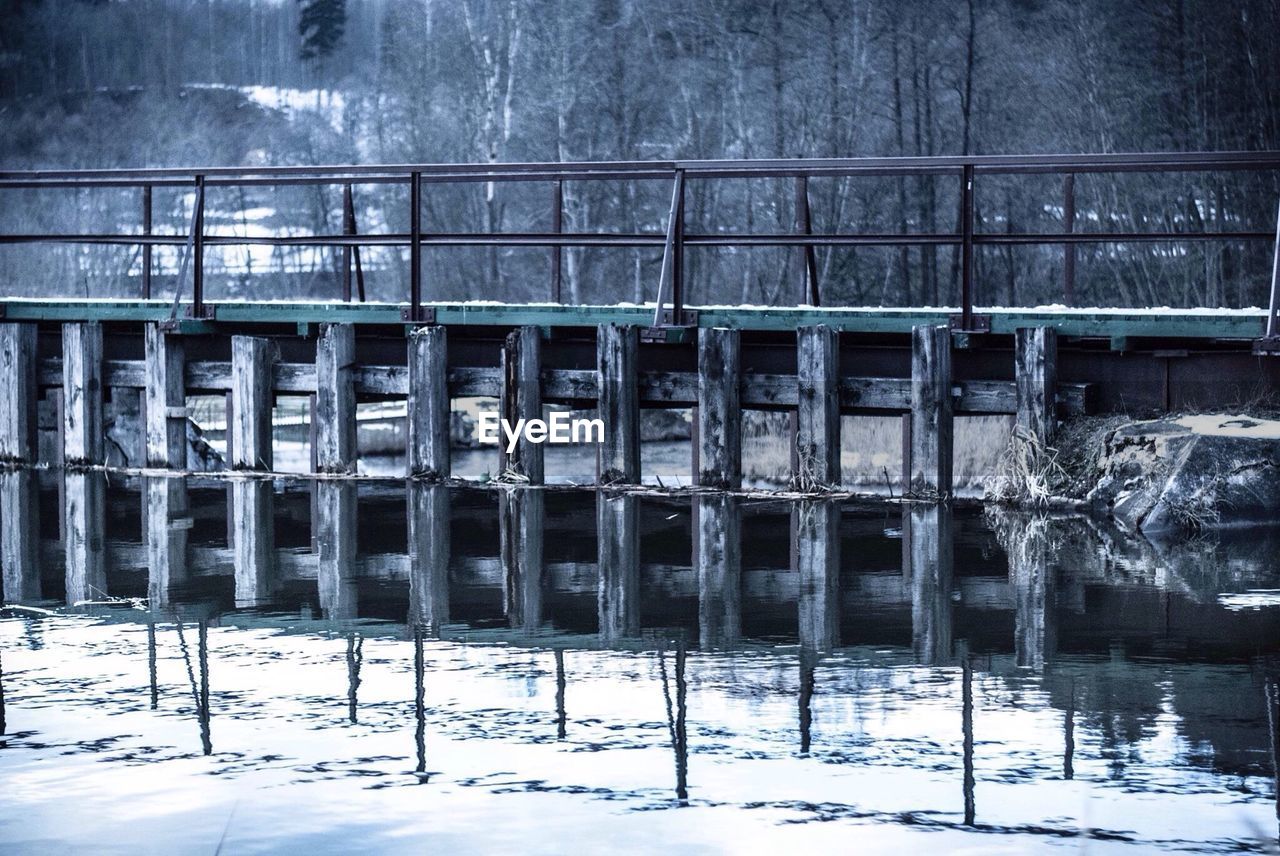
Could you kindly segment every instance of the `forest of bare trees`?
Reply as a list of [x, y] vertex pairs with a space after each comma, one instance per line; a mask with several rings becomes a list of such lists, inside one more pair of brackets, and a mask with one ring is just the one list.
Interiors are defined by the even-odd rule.
[[[475, 162], [1280, 149], [1280, 0], [959, 0], [948, 4], [911, 0], [99, 0], [0, 0], [0, 161], [5, 169], [266, 164]], [[1271, 249], [1263, 241], [1085, 246], [1077, 249], [1076, 302], [1086, 305], [1257, 305], [1265, 302]], [[1078, 177], [1077, 230], [1263, 231], [1273, 229], [1280, 179], [1276, 174], [1172, 174]], [[944, 177], [816, 179], [809, 187], [814, 232], [939, 232], [957, 229], [958, 186]], [[952, 247], [819, 248], [816, 258], [825, 302], [857, 305], [948, 304], [956, 301], [957, 265]], [[430, 249], [423, 277], [427, 299], [495, 297], [547, 300], [547, 250]], [[796, 249], [699, 249], [690, 252], [687, 275], [691, 302], [794, 302], [803, 259]], [[0, 246], [0, 273], [26, 290], [125, 295], [138, 283], [137, 251], [72, 248]], [[333, 233], [341, 226], [341, 188], [211, 192], [206, 228], [231, 235]], [[548, 186], [436, 185], [423, 198], [424, 229], [446, 231], [541, 231], [550, 226]], [[0, 190], [0, 229], [21, 233], [137, 230], [137, 192]], [[795, 194], [789, 181], [691, 182], [686, 216], [691, 232], [787, 232], [795, 226]], [[277, 289], [318, 296], [334, 294], [333, 252], [279, 247], [214, 252], [207, 259], [213, 296], [262, 294], [262, 274], [277, 274]], [[563, 190], [565, 231], [663, 232], [671, 188], [665, 183], [568, 182]], [[979, 303], [1031, 305], [1062, 300], [1062, 246], [983, 247], [975, 262]], [[653, 300], [660, 259], [652, 249], [582, 249], [564, 253], [566, 301]], [[1063, 228], [1061, 177], [994, 177], [978, 188], [975, 208], [979, 232], [1053, 232]], [[386, 187], [356, 189], [361, 231], [404, 231], [408, 194]], [[407, 254], [385, 250], [365, 253], [372, 299], [403, 299]], [[156, 228], [184, 234], [193, 194], [156, 192]], [[176, 276], [177, 252], [156, 254], [159, 281]]]

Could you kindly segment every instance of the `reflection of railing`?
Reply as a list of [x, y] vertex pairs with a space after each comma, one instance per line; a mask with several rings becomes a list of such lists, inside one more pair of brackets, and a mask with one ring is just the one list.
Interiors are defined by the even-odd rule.
[[[656, 323], [678, 325], [685, 322], [684, 252], [687, 247], [799, 247], [804, 254], [802, 302], [822, 303], [813, 249], [817, 247], [900, 246], [950, 246], [959, 248], [960, 314], [955, 323], [964, 330], [982, 329], [983, 320], [974, 314], [974, 247], [986, 245], [1062, 245], [1064, 249], [1063, 297], [1069, 304], [1074, 296], [1075, 248], [1080, 243], [1251, 240], [1273, 240], [1271, 231], [1075, 231], [1075, 176], [1086, 173], [1280, 171], [1280, 152], [1231, 152], [1091, 155], [1055, 155], [722, 161], [706, 160], [641, 162], [468, 164], [0, 172], [0, 188], [140, 188], [142, 195], [142, 234], [0, 234], [0, 244], [55, 243], [126, 245], [142, 247], [142, 297], [150, 297], [153, 246], [186, 246], [192, 274], [191, 313], [198, 318], [207, 316], [203, 280], [205, 246], [257, 245], [334, 247], [343, 249], [343, 299], [352, 299], [351, 272], [354, 261], [358, 297], [363, 297], [361, 247], [409, 247], [410, 282], [406, 321], [429, 320], [430, 310], [422, 304], [422, 253], [425, 246], [544, 247], [551, 249], [550, 299], [559, 302], [561, 295], [561, 256], [564, 247], [662, 247], [663, 265], [657, 296]], [[950, 176], [958, 179], [960, 207], [957, 229], [944, 232], [812, 233], [808, 181], [817, 177], [923, 176]], [[215, 186], [292, 186], [341, 185], [343, 192], [342, 235], [240, 237], [204, 234], [204, 188]], [[529, 182], [552, 184], [552, 232], [423, 232], [421, 221], [423, 184]], [[686, 188], [690, 181], [753, 179], [794, 179], [796, 192], [795, 230], [789, 233], [687, 233], [684, 221]], [[562, 231], [564, 181], [673, 181], [672, 203], [665, 233], [566, 233]], [[1054, 233], [975, 232], [975, 183], [979, 175], [1047, 174], [1063, 176], [1062, 231]], [[408, 185], [409, 232], [357, 235], [351, 194], [354, 185]], [[158, 187], [195, 187], [196, 193], [190, 235], [155, 235], [152, 230], [152, 190]], [[1270, 332], [1275, 334], [1275, 296], [1280, 293], [1280, 261], [1272, 275], [1273, 310]]]

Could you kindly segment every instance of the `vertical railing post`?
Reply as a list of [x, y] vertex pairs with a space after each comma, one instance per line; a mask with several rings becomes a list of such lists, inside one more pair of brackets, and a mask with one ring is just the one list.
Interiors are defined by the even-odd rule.
[[205, 176], [196, 174], [195, 179], [196, 188], [195, 209], [193, 231], [193, 277], [192, 316], [197, 319], [205, 317], [204, 298], [204, 264], [204, 221], [205, 199]]
[[678, 199], [674, 223], [674, 239], [672, 259], [672, 323], [678, 325], [683, 324], [684, 286], [685, 186], [683, 169], [678, 172], [677, 191]]
[[1273, 253], [1273, 267], [1271, 283], [1271, 292], [1268, 317], [1265, 335], [1267, 339], [1274, 339], [1280, 336], [1280, 291], [1280, 207], [1277, 212], [1276, 235]]
[[408, 321], [422, 321], [421, 302], [421, 266], [422, 262], [421, 227], [421, 174], [413, 171], [410, 178], [410, 301]]
[[[1073, 306], [1075, 301], [1075, 283], [1076, 247], [1074, 243], [1069, 242], [1064, 245], [1064, 305]], [[1074, 231], [1075, 211], [1075, 173], [1068, 173], [1064, 178], [1064, 199], [1063, 232], [1069, 234]]]
[[[804, 283], [801, 293], [801, 301], [808, 300], [809, 304], [816, 307], [821, 305], [818, 281], [815, 250], [812, 244], [805, 244], [802, 249]], [[808, 176], [801, 175], [796, 178], [796, 196], [795, 200], [797, 227], [800, 234], [809, 237], [812, 233], [811, 212], [808, 193]]]
[[973, 247], [974, 225], [974, 169], [972, 163], [962, 166], [961, 199], [961, 300], [962, 306], [961, 329], [966, 331], [973, 329]]
[[[562, 248], [558, 243], [552, 248], [551, 265], [551, 298], [554, 303], [562, 303]], [[553, 186], [552, 223], [552, 232], [558, 236], [562, 234], [563, 202], [563, 184], [561, 179], [555, 179]]]
[[[347, 183], [343, 187], [342, 216], [342, 234], [346, 237], [354, 235], [354, 213], [351, 183]], [[350, 302], [352, 298], [352, 247], [349, 243], [342, 247], [342, 298], [344, 302]]]
[[[152, 247], [150, 243], [144, 243], [142, 249], [141, 291], [143, 299], [150, 299], [152, 295]], [[152, 234], [153, 220], [152, 185], [143, 185], [142, 191], [143, 221], [142, 220], [143, 236], [149, 238]]]

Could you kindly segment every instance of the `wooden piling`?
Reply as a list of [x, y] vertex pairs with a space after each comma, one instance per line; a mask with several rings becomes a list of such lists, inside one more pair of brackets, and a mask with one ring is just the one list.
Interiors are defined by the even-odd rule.
[[913, 648], [918, 662], [923, 665], [946, 665], [952, 660], [952, 602], [951, 597], [954, 562], [951, 507], [946, 504], [914, 504], [904, 509], [904, 530], [910, 533], [909, 549], [912, 605], [912, 628]]
[[731, 649], [737, 645], [741, 637], [741, 544], [740, 511], [736, 497], [722, 494], [701, 494], [692, 498], [697, 508], [694, 553], [694, 564], [699, 586], [699, 625], [700, 645], [705, 650], [716, 648]]
[[633, 326], [606, 324], [597, 328], [598, 414], [604, 425], [604, 439], [598, 446], [598, 483], [603, 484], [638, 484], [640, 480], [640, 451], [638, 375], [638, 329]]
[[695, 473], [699, 486], [736, 491], [741, 485], [740, 339], [738, 329], [708, 328], [698, 331], [698, 468]]
[[158, 323], [147, 323], [144, 333], [145, 365], [145, 402], [144, 413], [145, 453], [147, 466], [174, 469], [185, 469], [187, 462], [187, 416], [185, 400], [185, 348], [182, 337], [164, 331]]
[[352, 324], [321, 324], [317, 339], [316, 358], [315, 457], [317, 471], [325, 473], [354, 473], [357, 465], [355, 373], [355, 332]]
[[606, 644], [640, 635], [639, 605], [640, 581], [639, 534], [639, 500], [635, 495], [603, 492], [597, 493], [597, 563], [598, 581], [597, 596], [600, 640]]
[[792, 518], [796, 527], [797, 568], [799, 585], [798, 624], [800, 646], [815, 652], [830, 652], [839, 645], [840, 635], [839, 619], [840, 525], [840, 505], [834, 500], [805, 501], [799, 503]]
[[108, 595], [105, 562], [105, 473], [99, 470], [83, 471], [64, 471], [63, 509], [65, 564], [65, 597], [69, 606], [83, 601], [102, 600]]
[[27, 469], [0, 469], [0, 513], [4, 522], [0, 527], [0, 581], [2, 585], [3, 601], [9, 603], [25, 603], [40, 600], [42, 593], [39, 557], [40, 530], [38, 492], [34, 471]]
[[953, 433], [953, 412], [951, 370], [951, 344], [949, 327], [944, 326], [915, 326], [912, 331], [911, 428], [911, 473], [910, 492], [919, 497], [932, 498], [947, 498], [952, 492]]
[[275, 346], [269, 339], [249, 336], [232, 336], [232, 409], [230, 431], [231, 467], [235, 469], [271, 470], [273, 465], [272, 422], [273, 390], [273, 369], [276, 358]]
[[1052, 443], [1056, 427], [1057, 333], [1055, 328], [1036, 327], [1032, 328], [1018, 328], [1015, 333], [1015, 365], [1017, 408], [1017, 426], [1043, 448]]
[[356, 617], [357, 612], [355, 572], [355, 561], [357, 553], [357, 528], [356, 524], [357, 486], [353, 481], [324, 479], [315, 483], [317, 515], [316, 521], [318, 601], [325, 618], [329, 620], [343, 620]]
[[268, 481], [259, 479], [237, 479], [231, 482], [234, 537], [232, 548], [235, 603], [237, 607], [249, 607], [269, 599], [275, 588], [274, 523], [273, 485]]
[[[514, 428], [520, 420], [542, 419], [541, 362], [541, 329], [535, 326], [524, 326], [513, 332], [507, 337], [502, 354], [502, 417]], [[529, 484], [541, 485], [545, 480], [543, 444], [533, 443], [522, 435], [513, 454], [507, 455], [505, 434], [499, 437], [500, 453], [500, 470], [504, 474], [509, 471], [526, 479]]]
[[0, 324], [0, 461], [32, 464], [38, 460], [36, 346], [36, 324], [7, 322]]
[[64, 464], [70, 466], [90, 466], [103, 464], [104, 437], [102, 420], [103, 396], [102, 376], [103, 342], [101, 325], [96, 322], [68, 323], [63, 325], [63, 424]]
[[802, 490], [823, 489], [837, 487], [841, 481], [839, 390], [839, 349], [838, 332], [824, 325], [798, 328], [797, 333], [797, 409], [795, 451], [792, 483], [794, 488]]
[[445, 327], [435, 325], [416, 329], [409, 337], [408, 370], [409, 383], [407, 408], [408, 476], [432, 481], [447, 479], [451, 473], [450, 438], [450, 402], [447, 379], [447, 332]]
[[531, 632], [538, 630], [542, 621], [542, 595], [544, 548], [545, 492], [535, 490], [508, 489], [499, 493], [500, 554], [503, 570], [504, 604], [509, 624], [513, 628]]
[[449, 567], [451, 547], [451, 496], [448, 488], [442, 485], [410, 482], [408, 486], [409, 574], [409, 625], [422, 628], [438, 636], [442, 625], [448, 623], [450, 614], [449, 589]]

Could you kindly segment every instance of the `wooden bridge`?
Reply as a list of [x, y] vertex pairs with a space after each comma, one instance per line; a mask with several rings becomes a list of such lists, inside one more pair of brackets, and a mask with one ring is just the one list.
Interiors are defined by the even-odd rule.
[[[226, 395], [230, 466], [242, 470], [273, 470], [271, 410], [277, 395], [309, 396], [312, 400], [315, 469], [331, 474], [356, 471], [355, 409], [359, 401], [408, 401], [407, 476], [431, 480], [450, 477], [450, 399], [470, 396], [497, 397], [507, 419], [538, 417], [547, 403], [596, 410], [606, 429], [596, 469], [602, 485], [640, 482], [639, 411], [643, 407], [694, 408], [693, 474], [702, 487], [736, 490], [741, 484], [740, 412], [750, 408], [792, 412], [794, 482], [801, 488], [839, 485], [840, 414], [902, 414], [906, 482], [918, 496], [950, 495], [952, 427], [956, 415], [1009, 413], [1037, 441], [1050, 443], [1057, 418], [1089, 411], [1160, 412], [1181, 408], [1231, 407], [1280, 391], [1280, 362], [1266, 356], [1280, 350], [1280, 242], [1272, 231], [1077, 232], [1074, 228], [1074, 176], [1083, 173], [1280, 172], [1280, 153], [1189, 154], [550, 164], [518, 164], [0, 172], [0, 195], [9, 189], [137, 188], [142, 196], [141, 228], [114, 234], [5, 234], [0, 244], [125, 245], [142, 249], [138, 299], [0, 298], [0, 460], [22, 464], [38, 463], [36, 403], [46, 396], [59, 414], [60, 450], [52, 464], [102, 465], [104, 399], [142, 397], [148, 467], [184, 468], [188, 395]], [[1061, 245], [1065, 254], [1064, 298], [1073, 295], [1073, 247], [1088, 242], [1133, 244], [1152, 241], [1277, 241], [1270, 310], [994, 309], [974, 305], [974, 249], [984, 245]], [[958, 247], [960, 305], [949, 309], [835, 307], [824, 304], [813, 258], [817, 247], [925, 245]], [[817, 177], [931, 175], [957, 180], [961, 208], [954, 233], [813, 234], [806, 182]], [[330, 247], [342, 255], [342, 298], [322, 302], [209, 301], [204, 288], [205, 247], [257, 243]], [[546, 247], [551, 255], [550, 304], [436, 303], [423, 291], [422, 252], [429, 245]], [[320, 184], [344, 188], [343, 235], [240, 237], [205, 234], [204, 201], [208, 186], [293, 186]], [[684, 253], [688, 246], [791, 247], [805, 257], [794, 306], [695, 307], [685, 304]], [[548, 182], [553, 188], [552, 232], [425, 234], [421, 226], [422, 191], [434, 183]], [[683, 218], [687, 183], [747, 178], [795, 181], [797, 225], [789, 234], [686, 234]], [[662, 252], [661, 274], [649, 306], [571, 306], [559, 304], [563, 247], [651, 247]], [[665, 233], [563, 233], [560, 213], [566, 181], [671, 181], [672, 195]], [[988, 233], [975, 228], [974, 187], [984, 175], [1063, 175], [1064, 232], [1046, 234]], [[408, 184], [409, 233], [356, 234], [350, 188], [368, 184]], [[362, 301], [360, 248], [390, 246], [409, 250], [409, 292], [399, 304]], [[156, 187], [192, 187], [195, 198], [188, 235], [152, 234], [151, 198]], [[173, 300], [152, 296], [152, 250], [159, 245], [182, 248], [183, 269]], [[523, 441], [497, 468], [535, 485], [544, 481], [543, 446]]]

